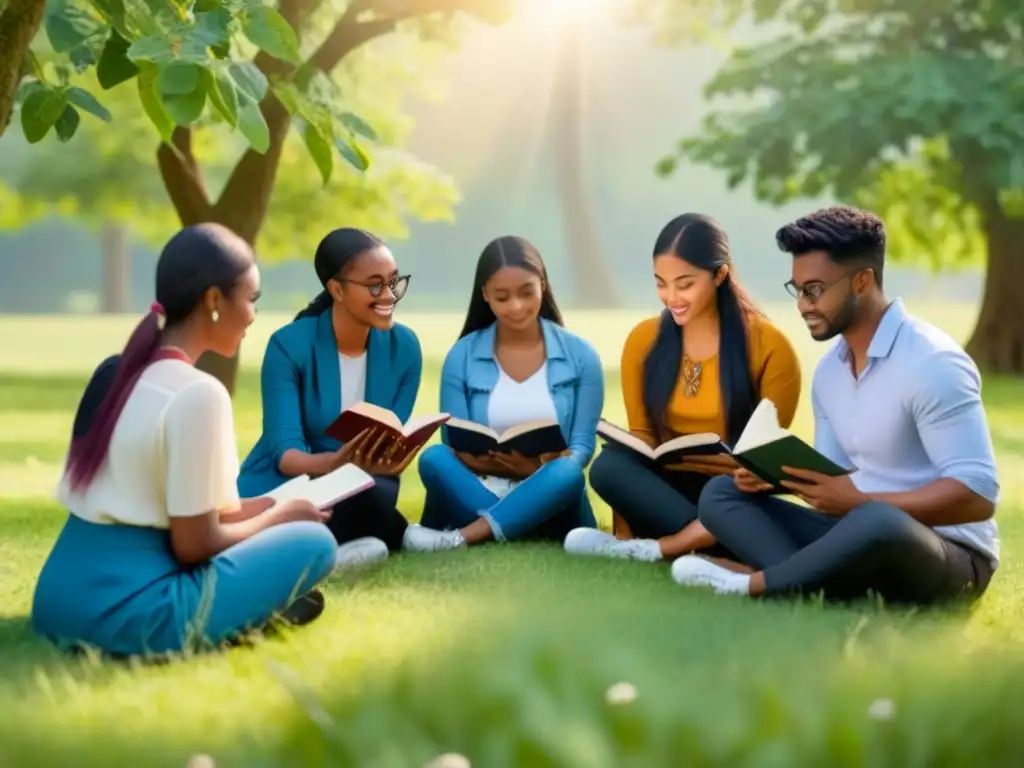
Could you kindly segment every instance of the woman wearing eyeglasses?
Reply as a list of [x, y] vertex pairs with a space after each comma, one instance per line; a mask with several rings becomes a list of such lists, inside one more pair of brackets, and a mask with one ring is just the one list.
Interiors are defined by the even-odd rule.
[[337, 504], [327, 524], [338, 542], [337, 566], [341, 568], [378, 562], [399, 549], [426, 551], [447, 548], [447, 539], [438, 532], [418, 526], [411, 527], [397, 508], [400, 474], [416, 455], [413, 451], [399, 462], [389, 461], [390, 446], [379, 444], [372, 431], [342, 445], [324, 432], [342, 410], [363, 400], [391, 410], [404, 422], [412, 412], [421, 378], [422, 358], [419, 342], [412, 330], [393, 321], [395, 306], [407, 290], [410, 276], [400, 274], [391, 251], [373, 234], [354, 228], [342, 228], [329, 233], [318, 246], [314, 260], [315, 272], [324, 289], [291, 323], [275, 332], [268, 343], [261, 371], [263, 433], [243, 463], [238, 485], [243, 497], [259, 497], [296, 475], [319, 476], [352, 462], [375, 477], [375, 487]]

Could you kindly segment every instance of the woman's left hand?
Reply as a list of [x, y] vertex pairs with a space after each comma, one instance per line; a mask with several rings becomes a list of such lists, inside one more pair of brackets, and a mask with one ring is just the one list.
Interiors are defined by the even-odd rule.
[[540, 457], [528, 457], [516, 451], [508, 453], [493, 452], [489, 453], [493, 460], [508, 470], [511, 475], [518, 479], [525, 479], [534, 473], [542, 464]]

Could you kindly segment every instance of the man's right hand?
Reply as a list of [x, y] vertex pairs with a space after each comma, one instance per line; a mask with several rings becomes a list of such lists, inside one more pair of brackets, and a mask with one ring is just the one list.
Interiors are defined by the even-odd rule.
[[753, 494], [772, 490], [773, 486], [765, 482], [749, 471], [741, 467], [736, 470], [733, 474], [734, 481], [738, 489], [743, 492]]

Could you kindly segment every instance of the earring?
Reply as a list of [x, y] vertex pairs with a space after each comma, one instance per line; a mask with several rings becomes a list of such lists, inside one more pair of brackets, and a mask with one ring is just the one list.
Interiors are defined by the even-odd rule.
[[212, 321], [215, 323], [219, 320], [219, 313], [217, 310], [213, 310], [211, 314]]

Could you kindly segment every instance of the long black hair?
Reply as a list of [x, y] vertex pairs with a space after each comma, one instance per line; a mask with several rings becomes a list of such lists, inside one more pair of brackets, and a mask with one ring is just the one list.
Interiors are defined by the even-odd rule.
[[564, 325], [563, 319], [552, 292], [544, 263], [537, 248], [524, 238], [513, 236], [504, 236], [491, 241], [483, 250], [478, 260], [467, 314], [459, 339], [496, 322], [496, 317], [484, 298], [483, 291], [484, 286], [492, 276], [505, 267], [519, 268], [534, 274], [542, 280], [542, 292], [539, 316], [559, 325]]
[[[688, 213], [673, 219], [661, 230], [654, 247], [654, 257], [671, 254], [702, 270], [715, 274], [723, 266], [729, 266], [729, 272], [716, 290], [720, 326], [719, 356], [719, 382], [727, 432], [722, 438], [730, 445], [736, 443], [758, 401], [750, 369], [747, 317], [751, 314], [760, 314], [750, 297], [735, 277], [727, 234], [718, 222], [703, 214]], [[648, 417], [660, 442], [671, 438], [666, 420], [666, 410], [678, 383], [683, 358], [684, 330], [666, 309], [662, 314], [656, 340], [644, 362], [644, 402]]]
[[295, 320], [311, 316], [319, 316], [332, 307], [333, 300], [326, 287], [329, 280], [336, 278], [359, 255], [384, 243], [374, 235], [364, 230], [355, 228], [340, 228], [331, 232], [322, 239], [317, 248], [314, 259], [314, 265], [317, 277], [324, 289], [302, 310], [296, 315]]

